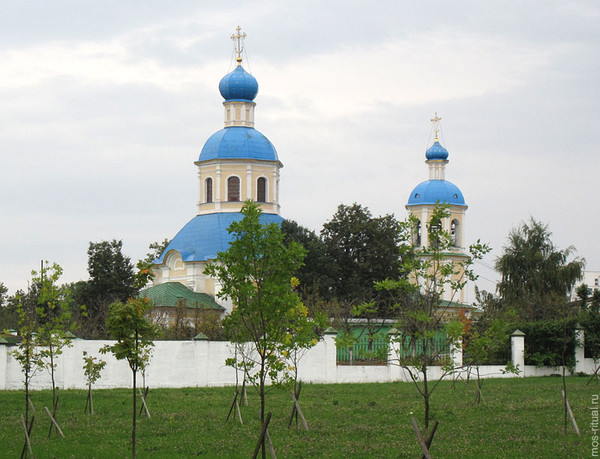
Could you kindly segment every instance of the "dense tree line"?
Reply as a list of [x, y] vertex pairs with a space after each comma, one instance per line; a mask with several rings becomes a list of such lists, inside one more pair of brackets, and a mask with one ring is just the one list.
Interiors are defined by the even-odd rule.
[[376, 315], [380, 317], [389, 317], [391, 303], [389, 295], [375, 288], [376, 282], [405, 275], [403, 271], [403, 251], [404, 243], [407, 239], [407, 227], [392, 215], [374, 217], [368, 208], [355, 203], [351, 205], [340, 205], [331, 219], [324, 223], [319, 234], [305, 228], [292, 221], [283, 221], [282, 228], [286, 242], [294, 241], [303, 245], [307, 252], [304, 264], [296, 273], [299, 280], [303, 300], [311, 310], [327, 312], [331, 316], [351, 316], [353, 307], [373, 301], [376, 307]]

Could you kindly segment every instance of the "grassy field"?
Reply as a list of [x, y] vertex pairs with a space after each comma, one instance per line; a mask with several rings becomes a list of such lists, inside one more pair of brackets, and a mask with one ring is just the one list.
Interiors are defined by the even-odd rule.
[[[475, 407], [476, 384], [459, 382], [453, 390], [451, 381], [444, 381], [434, 394], [432, 402], [432, 417], [440, 422], [432, 449], [433, 456], [446, 458], [519, 457], [590, 457], [592, 445], [592, 397], [600, 394], [600, 385], [586, 385], [587, 377], [569, 377], [568, 382], [570, 402], [581, 431], [581, 436], [576, 436], [571, 427], [565, 436], [562, 432], [561, 380], [557, 377], [486, 381], [483, 387], [484, 403]], [[422, 423], [422, 402], [414, 387], [406, 382], [388, 384], [304, 385], [300, 401], [311, 430], [287, 429], [287, 419], [291, 410], [290, 390], [276, 389], [268, 394], [267, 408], [274, 413], [269, 430], [278, 457], [420, 457], [420, 450], [410, 425], [410, 412]], [[244, 426], [236, 420], [224, 423], [233, 395], [233, 388], [153, 389], [147, 398], [152, 418], [139, 418], [137, 450], [138, 457], [251, 457], [259, 432], [258, 412], [259, 400], [254, 390], [249, 390], [249, 405], [242, 408]], [[84, 414], [86, 391], [62, 391], [58, 419], [66, 437], [47, 438], [49, 419], [42, 407], [51, 405], [50, 391], [34, 392], [32, 398], [37, 413], [33, 436], [34, 455], [39, 458], [130, 458], [131, 398], [130, 390], [95, 390], [95, 416]], [[0, 457], [19, 457], [24, 438], [20, 424], [24, 396], [22, 392], [0, 392]]]

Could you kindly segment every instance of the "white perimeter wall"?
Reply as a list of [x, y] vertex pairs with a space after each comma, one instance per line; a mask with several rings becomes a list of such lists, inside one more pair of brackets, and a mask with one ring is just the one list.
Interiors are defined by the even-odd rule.
[[[236, 373], [234, 369], [225, 365], [225, 360], [234, 356], [234, 347], [230, 342], [192, 341], [156, 341], [146, 377], [146, 384], [152, 388], [167, 387], [199, 387], [235, 385]], [[392, 362], [387, 365], [337, 365], [334, 335], [327, 335], [316, 346], [307, 351], [299, 364], [299, 377], [303, 382], [324, 383], [348, 383], [410, 381], [408, 372]], [[127, 388], [132, 386], [131, 371], [125, 361], [118, 361], [110, 354], [99, 354], [100, 348], [115, 341], [88, 341], [79, 339], [58, 358], [56, 377], [57, 387], [64, 389], [87, 389], [83, 371], [83, 351], [107, 361], [101, 377], [95, 384], [94, 388]], [[10, 353], [14, 346], [0, 345], [0, 390], [19, 390], [23, 388], [23, 377], [20, 366]], [[521, 363], [519, 367], [522, 371], [519, 375], [503, 373], [504, 366], [480, 366], [481, 377], [511, 377], [542, 376], [560, 373], [561, 368], [540, 368], [533, 366], [525, 366]], [[578, 360], [576, 370], [591, 374], [596, 367], [592, 359], [583, 359], [583, 349], [578, 348], [575, 356]], [[32, 389], [50, 389], [50, 375], [44, 370], [38, 372], [32, 380]], [[455, 351], [455, 361], [460, 369], [451, 377], [466, 376], [469, 371], [472, 377], [476, 374], [474, 368], [460, 368], [462, 357], [460, 351]], [[430, 379], [439, 378], [441, 369], [437, 367], [431, 367], [429, 373]], [[390, 355], [394, 355], [392, 348]]]

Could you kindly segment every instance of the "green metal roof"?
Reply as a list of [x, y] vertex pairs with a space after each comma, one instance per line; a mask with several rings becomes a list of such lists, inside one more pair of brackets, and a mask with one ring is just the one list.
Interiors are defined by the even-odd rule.
[[5, 345], [14, 345], [18, 344], [21, 340], [17, 335], [14, 335], [0, 332], [0, 344]]
[[139, 296], [149, 298], [156, 307], [176, 307], [178, 300], [185, 300], [187, 308], [198, 308], [218, 310], [225, 310], [225, 308], [216, 303], [212, 297], [208, 294], [195, 292], [178, 282], [167, 282], [140, 291]]

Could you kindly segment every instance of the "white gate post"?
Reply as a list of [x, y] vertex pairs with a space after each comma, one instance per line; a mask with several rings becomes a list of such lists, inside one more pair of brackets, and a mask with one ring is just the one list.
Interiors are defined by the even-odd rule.
[[401, 344], [399, 340], [400, 332], [395, 328], [391, 328], [393, 329], [388, 330], [387, 334], [389, 338], [388, 361], [389, 378], [390, 382], [402, 380], [401, 372], [401, 368], [399, 364], [399, 360], [401, 348]]
[[7, 384], [8, 376], [7, 371], [8, 363], [7, 361], [9, 356], [8, 351], [8, 346], [4, 344], [0, 344], [0, 390], [7, 390]]
[[324, 332], [323, 337], [325, 344], [326, 373], [325, 378], [328, 383], [337, 383], [337, 351], [335, 339], [337, 335], [337, 331], [331, 327], [328, 327]]
[[517, 329], [511, 335], [511, 353], [512, 363], [515, 368], [519, 368], [521, 377], [525, 377], [525, 363], [524, 359], [525, 341], [525, 333]]
[[575, 367], [575, 372], [585, 372], [585, 341], [584, 330], [578, 323], [575, 327], [575, 341], [576, 339], [575, 348], [575, 358], [576, 362]]

